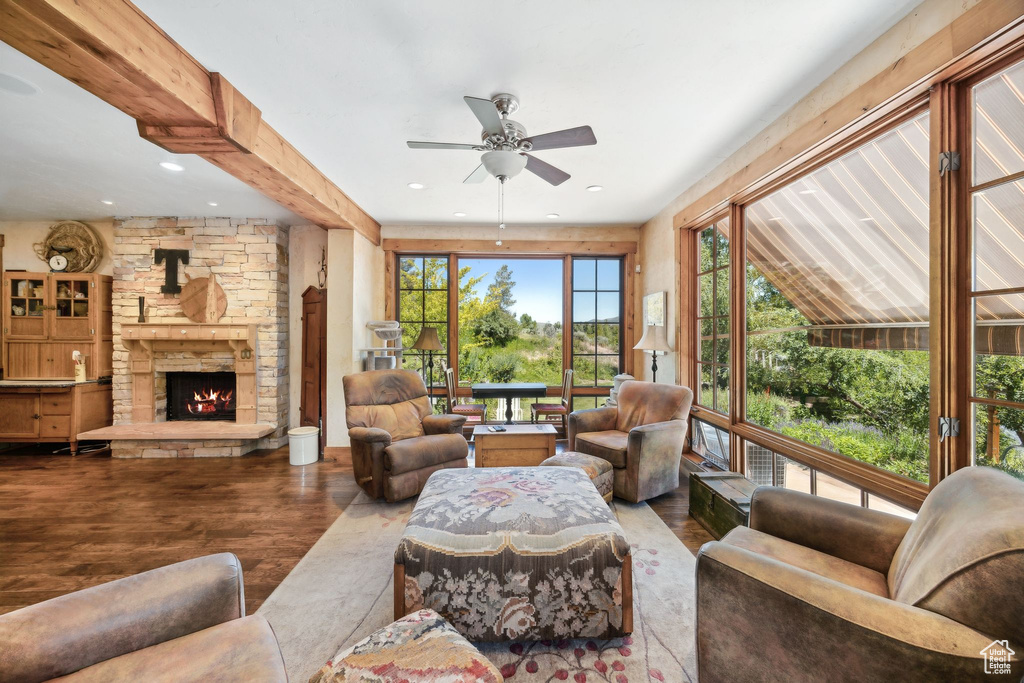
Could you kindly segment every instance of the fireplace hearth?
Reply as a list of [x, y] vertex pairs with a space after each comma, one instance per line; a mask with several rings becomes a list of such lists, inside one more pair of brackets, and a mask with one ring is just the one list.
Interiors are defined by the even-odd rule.
[[170, 372], [166, 374], [167, 388], [167, 421], [194, 421], [198, 420], [227, 421], [235, 421], [235, 407], [236, 377], [234, 372]]

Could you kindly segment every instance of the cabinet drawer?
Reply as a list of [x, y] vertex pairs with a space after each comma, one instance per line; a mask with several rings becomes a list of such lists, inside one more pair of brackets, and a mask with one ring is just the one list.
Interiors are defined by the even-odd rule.
[[169, 339], [174, 340], [196, 340], [206, 338], [202, 335], [200, 326], [171, 326], [169, 329]]
[[131, 326], [132, 327], [124, 326], [121, 332], [123, 339], [165, 339], [169, 337], [168, 328], [161, 326], [145, 326], [141, 327]]
[[40, 437], [69, 437], [71, 420], [70, 416], [44, 416], [40, 417]]
[[70, 391], [65, 393], [42, 393], [40, 397], [41, 413], [45, 416], [57, 416], [70, 415], [72, 399]]

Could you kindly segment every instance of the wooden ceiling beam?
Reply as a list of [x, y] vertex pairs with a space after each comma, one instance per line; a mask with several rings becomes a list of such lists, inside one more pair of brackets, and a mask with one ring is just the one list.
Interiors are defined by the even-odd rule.
[[0, 39], [137, 120], [140, 136], [176, 154], [195, 153], [320, 227], [355, 230], [375, 244], [380, 244], [380, 225], [263, 120], [259, 109], [219, 74], [208, 71], [128, 0], [0, 0]]

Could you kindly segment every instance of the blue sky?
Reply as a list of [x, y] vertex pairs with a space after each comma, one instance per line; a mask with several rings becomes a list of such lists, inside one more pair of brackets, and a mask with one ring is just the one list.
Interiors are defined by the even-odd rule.
[[562, 271], [563, 265], [561, 259], [534, 259], [524, 260], [502, 259], [473, 259], [459, 258], [459, 267], [472, 266], [471, 276], [487, 275], [477, 286], [475, 291], [482, 299], [493, 280], [494, 273], [504, 264], [508, 265], [512, 272], [516, 285], [512, 293], [516, 301], [513, 307], [513, 311], [517, 318], [525, 312], [539, 322], [562, 322]]

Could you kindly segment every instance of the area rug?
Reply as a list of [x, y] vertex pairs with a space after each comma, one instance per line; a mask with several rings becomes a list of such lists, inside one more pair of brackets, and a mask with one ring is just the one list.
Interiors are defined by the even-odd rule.
[[[480, 650], [512, 681], [557, 681], [625, 683], [643, 681], [696, 681], [694, 651], [694, 557], [645, 503], [633, 505], [616, 501], [611, 505], [631, 544], [634, 564], [634, 633], [630, 637], [607, 640], [571, 640], [492, 644], [480, 644]], [[281, 646], [290, 680], [303, 683], [343, 647], [347, 647], [392, 621], [392, 583], [394, 551], [415, 501], [392, 504], [372, 501], [361, 492], [257, 611], [271, 622]]]

